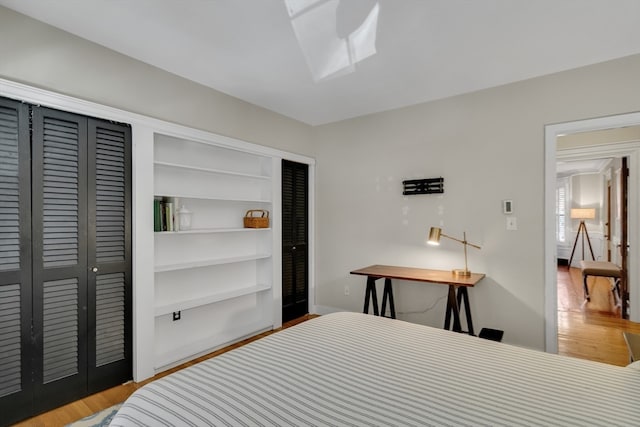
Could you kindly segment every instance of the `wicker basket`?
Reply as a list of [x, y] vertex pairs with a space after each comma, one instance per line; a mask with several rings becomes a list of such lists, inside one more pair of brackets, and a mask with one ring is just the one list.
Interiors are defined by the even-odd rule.
[[[265, 210], [256, 209], [258, 210], [248, 210], [244, 218], [244, 228], [269, 228], [269, 212]], [[254, 213], [261, 213], [261, 216], [255, 216]]]

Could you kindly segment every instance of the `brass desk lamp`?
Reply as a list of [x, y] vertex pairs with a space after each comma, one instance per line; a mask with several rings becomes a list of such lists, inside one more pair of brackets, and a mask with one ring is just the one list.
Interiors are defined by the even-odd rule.
[[441, 228], [431, 226], [428, 239], [428, 244], [435, 245], [439, 245], [440, 239], [441, 237], [445, 237], [463, 244], [464, 250], [465, 265], [464, 269], [455, 269], [452, 271], [454, 275], [462, 277], [469, 277], [471, 273], [468, 268], [467, 259], [467, 246], [471, 246], [478, 249], [481, 249], [481, 247], [477, 245], [470, 243], [466, 240], [466, 232], [463, 232], [463, 239], [461, 240], [447, 235], [442, 232]]

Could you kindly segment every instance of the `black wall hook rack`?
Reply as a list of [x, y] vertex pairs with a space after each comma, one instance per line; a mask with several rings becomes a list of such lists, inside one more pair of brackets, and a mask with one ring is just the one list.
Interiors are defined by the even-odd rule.
[[444, 193], [444, 178], [440, 177], [441, 178], [432, 178], [411, 180], [407, 180], [403, 181], [404, 190], [403, 195], [433, 194]]

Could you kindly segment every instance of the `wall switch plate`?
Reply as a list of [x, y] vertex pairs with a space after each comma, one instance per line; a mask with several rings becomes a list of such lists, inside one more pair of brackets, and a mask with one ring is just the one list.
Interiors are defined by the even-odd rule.
[[508, 216], [506, 219], [506, 229], [510, 231], [514, 231], [517, 230], [517, 222], [516, 217], [512, 216]]
[[173, 312], [173, 321], [176, 321], [181, 319], [181, 312], [179, 311], [175, 312]]
[[344, 290], [344, 294], [345, 296], [349, 296], [350, 294], [350, 289], [348, 285], [345, 285]]

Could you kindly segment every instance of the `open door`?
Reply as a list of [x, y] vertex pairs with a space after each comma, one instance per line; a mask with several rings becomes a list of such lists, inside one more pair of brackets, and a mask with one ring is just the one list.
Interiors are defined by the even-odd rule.
[[620, 284], [621, 302], [621, 317], [625, 319], [629, 318], [628, 308], [629, 306], [628, 268], [628, 207], [628, 179], [629, 173], [627, 157], [623, 157], [622, 161], [620, 177], [620, 205], [621, 227], [620, 250], [620, 264], [623, 273]]
[[612, 198], [612, 190], [611, 181], [609, 178], [606, 183], [606, 213], [605, 232], [604, 236], [606, 249], [607, 261], [610, 262], [612, 261], [612, 241], [611, 236], [612, 228], [611, 224], [612, 218], [612, 210], [611, 206]]

